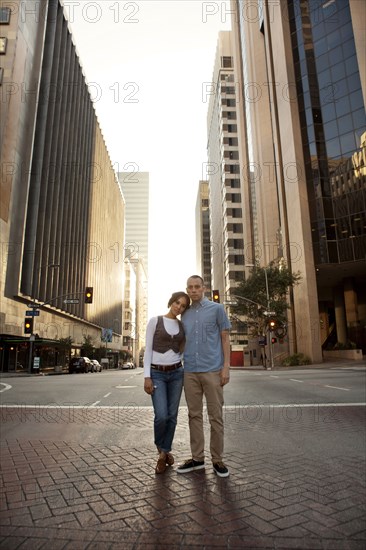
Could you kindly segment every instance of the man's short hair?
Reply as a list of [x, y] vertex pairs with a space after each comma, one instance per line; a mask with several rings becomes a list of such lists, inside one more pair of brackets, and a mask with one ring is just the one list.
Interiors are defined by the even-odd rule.
[[187, 282], [188, 285], [188, 280], [192, 278], [197, 278], [201, 280], [202, 284], [202, 286], [205, 286], [203, 278], [199, 275], [190, 275], [192, 276], [188, 277]]

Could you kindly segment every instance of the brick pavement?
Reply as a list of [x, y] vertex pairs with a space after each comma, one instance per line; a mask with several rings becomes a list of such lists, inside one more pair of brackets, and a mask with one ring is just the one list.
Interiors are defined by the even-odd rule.
[[[293, 422], [283, 416], [270, 422], [255, 409], [245, 419], [242, 411], [234, 408], [226, 410], [227, 460], [231, 476], [226, 479], [217, 478], [207, 462], [206, 470], [178, 476], [173, 466], [160, 476], [154, 474], [155, 452], [151, 443], [152, 425], [152, 410], [125, 409], [109, 409], [78, 409], [72, 421], [85, 433], [111, 425], [124, 426], [124, 439], [114, 446], [90, 442], [88, 437], [62, 441], [55, 438], [38, 440], [29, 438], [3, 440], [1, 446], [1, 480], [0, 549], [102, 550], [175, 549], [200, 549], [213, 550], [242, 548], [363, 550], [366, 543], [364, 466], [357, 451], [328, 457], [303, 451], [300, 443], [302, 435], [319, 429], [319, 438], [331, 425], [314, 417], [313, 411], [304, 410], [300, 420]], [[47, 412], [34, 408], [21, 411], [13, 409], [1, 411], [3, 424], [29, 421], [29, 434], [33, 423], [56, 421], [59, 427], [70, 422], [70, 410]], [[287, 453], [269, 449], [259, 455], [256, 446], [248, 443], [249, 438], [265, 437], [269, 429], [282, 433], [285, 428], [297, 436], [298, 443]], [[355, 408], [350, 417], [338, 417], [335, 432], [351, 430], [356, 438], [364, 433], [364, 408]], [[176, 444], [178, 460], [187, 458], [187, 429], [182, 419], [177, 428]]]

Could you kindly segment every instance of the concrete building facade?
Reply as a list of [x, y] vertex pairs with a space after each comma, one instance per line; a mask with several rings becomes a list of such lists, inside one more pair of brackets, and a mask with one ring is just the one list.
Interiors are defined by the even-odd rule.
[[[0, 287], [1, 311], [1, 369], [15, 370], [17, 364], [26, 364], [29, 353], [29, 338], [24, 335], [25, 312], [34, 304], [39, 313], [34, 319], [33, 332], [37, 334], [38, 349], [49, 347], [54, 356], [59, 338], [72, 338], [74, 349], [81, 348], [85, 336], [90, 336], [96, 348], [100, 348], [102, 328], [112, 329], [114, 336], [108, 347], [112, 357], [117, 356], [121, 347], [124, 229], [125, 203], [93, 106], [60, 0], [46, 0], [41, 3], [15, 1], [9, 4], [9, 23], [0, 27], [8, 39], [8, 48], [1, 60], [4, 66], [1, 88], [1, 165], [2, 175], [0, 228], [2, 249]], [[85, 287], [93, 288], [92, 304], [84, 303]]]

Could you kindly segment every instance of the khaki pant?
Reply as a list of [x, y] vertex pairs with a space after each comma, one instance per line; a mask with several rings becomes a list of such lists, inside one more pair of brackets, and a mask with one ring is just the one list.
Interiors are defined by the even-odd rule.
[[197, 461], [204, 461], [204, 441], [203, 418], [203, 395], [205, 395], [209, 420], [211, 429], [210, 436], [210, 450], [213, 463], [222, 461], [223, 457], [224, 436], [223, 415], [223, 386], [220, 385], [220, 375], [218, 370], [217, 372], [199, 373], [192, 373], [184, 372], [184, 388], [185, 396], [188, 407], [191, 453], [192, 451], [192, 458]]

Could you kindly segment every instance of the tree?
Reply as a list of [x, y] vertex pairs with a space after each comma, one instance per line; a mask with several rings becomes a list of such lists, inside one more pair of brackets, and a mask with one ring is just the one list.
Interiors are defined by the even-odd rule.
[[83, 343], [81, 349], [81, 355], [86, 357], [93, 358], [94, 356], [95, 348], [93, 344], [94, 342], [93, 338], [90, 336], [85, 336], [84, 334], [83, 339]]
[[[252, 336], [257, 336], [265, 333], [268, 316], [264, 313], [270, 311], [275, 313], [271, 317], [275, 319], [278, 327], [285, 326], [287, 319], [287, 309], [290, 308], [287, 297], [289, 290], [299, 283], [301, 279], [300, 272], [293, 273], [285, 266], [279, 266], [273, 262], [266, 268], [257, 266], [253, 267], [248, 278], [240, 283], [235, 290], [235, 295], [243, 298], [242, 302], [239, 297], [237, 304], [231, 307], [235, 313], [241, 315], [246, 316], [248, 320], [248, 327]], [[266, 275], [268, 283], [268, 292], [269, 300], [267, 300], [267, 292]]]
[[72, 337], [69, 336], [65, 338], [61, 338], [58, 340], [59, 344], [59, 348], [61, 357], [58, 359], [63, 363], [64, 363], [68, 364], [70, 359], [70, 354], [72, 346], [73, 341]]

